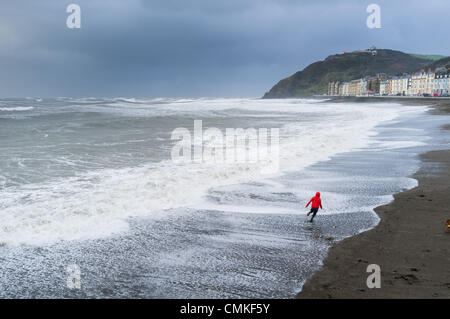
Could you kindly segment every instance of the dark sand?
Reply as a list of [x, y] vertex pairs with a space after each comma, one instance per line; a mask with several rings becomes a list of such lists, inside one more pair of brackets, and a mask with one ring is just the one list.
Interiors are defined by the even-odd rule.
[[[378, 226], [371, 230], [343, 240], [331, 248], [322, 268], [308, 280], [297, 297], [302, 299], [309, 298], [450, 298], [450, 233], [445, 232], [445, 223], [450, 217], [450, 150], [430, 152], [422, 155], [423, 166], [413, 177], [419, 181], [419, 187], [395, 195], [393, 203], [374, 209], [381, 219]], [[369, 289], [365, 283], [369, 275], [366, 271], [368, 264], [378, 264], [381, 268], [381, 288]], [[450, 101], [433, 101], [418, 99], [413, 103], [435, 104], [434, 113], [449, 113]], [[411, 104], [409, 98], [404, 104]]]

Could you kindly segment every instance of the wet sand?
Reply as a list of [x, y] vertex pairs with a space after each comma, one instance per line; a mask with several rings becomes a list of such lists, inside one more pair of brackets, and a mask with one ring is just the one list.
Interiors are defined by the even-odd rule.
[[[450, 233], [445, 231], [445, 223], [450, 217], [450, 150], [428, 152], [421, 156], [423, 163], [421, 169], [413, 176], [419, 183], [418, 187], [395, 195], [392, 203], [374, 209], [382, 220], [374, 229], [343, 240], [330, 249], [323, 267], [308, 280], [297, 297], [302, 299], [315, 298], [450, 298]], [[366, 284], [367, 277], [371, 274], [366, 272], [368, 264], [378, 264], [381, 268], [381, 288], [369, 289]], [[435, 104], [434, 113], [449, 113], [450, 101], [426, 101], [418, 99], [417, 103]], [[408, 99], [404, 104], [412, 104]]]

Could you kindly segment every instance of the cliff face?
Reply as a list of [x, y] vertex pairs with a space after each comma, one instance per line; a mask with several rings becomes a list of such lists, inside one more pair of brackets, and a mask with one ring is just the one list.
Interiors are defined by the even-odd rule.
[[348, 81], [366, 76], [374, 75], [381, 73], [392, 75], [409, 72], [428, 66], [433, 60], [428, 59], [415, 56], [398, 51], [390, 50], [377, 50], [377, 55], [374, 56], [369, 53], [358, 52], [334, 55], [328, 57], [322, 61], [316, 62], [308, 66], [303, 70], [296, 73], [289, 77], [278, 82], [270, 91], [265, 94], [263, 98], [282, 98], [297, 97], [326, 94], [327, 92], [328, 83], [332, 81]]

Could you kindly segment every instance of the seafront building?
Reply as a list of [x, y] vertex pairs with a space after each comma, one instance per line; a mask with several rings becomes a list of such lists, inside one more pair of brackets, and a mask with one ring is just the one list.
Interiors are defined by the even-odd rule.
[[345, 94], [346, 92], [347, 82], [343, 82], [340, 85], [339, 90], [339, 94], [340, 96], [344, 96], [347, 94]]
[[339, 92], [340, 94], [338, 95], [347, 96], [351, 94], [349, 92], [350, 82], [343, 82], [341, 85]]
[[430, 68], [428, 69], [423, 69], [417, 72], [412, 75], [411, 95], [415, 96], [419, 96], [425, 94], [429, 94], [429, 95], [433, 94], [434, 87], [435, 73], [435, 69]]
[[366, 77], [346, 82], [330, 82], [328, 88], [328, 95], [354, 96], [361, 95], [419, 96], [450, 96], [450, 68], [446, 68], [426, 68], [418, 71], [412, 74], [406, 74], [389, 77], [385, 74], [379, 74], [375, 76]]
[[391, 89], [390, 95], [399, 96], [403, 96], [410, 95], [411, 89], [412, 77], [409, 75], [405, 75], [401, 76], [397, 76], [393, 77], [389, 80]]
[[388, 77], [384, 74], [380, 73], [375, 76], [369, 77], [366, 79], [367, 83], [366, 91], [370, 94], [371, 93], [380, 93], [381, 86], [381, 82], [387, 78]]
[[352, 95], [357, 95], [361, 94], [362, 90], [363, 79], [356, 79], [358, 80], [354, 80], [350, 81], [349, 85], [348, 94], [354, 96]]
[[380, 82], [380, 95], [391, 95], [391, 84], [390, 80], [384, 80]]
[[434, 86], [434, 92], [439, 95], [444, 96], [449, 96], [450, 94], [450, 69], [445, 70], [441, 70], [437, 71], [435, 75]]
[[329, 82], [328, 89], [328, 95], [340, 95], [339, 91], [340, 83], [340, 82], [336, 81], [338, 82]]

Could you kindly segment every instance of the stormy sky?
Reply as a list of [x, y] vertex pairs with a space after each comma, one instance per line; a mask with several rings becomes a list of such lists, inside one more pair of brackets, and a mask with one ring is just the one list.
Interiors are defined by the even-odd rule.
[[[390, 48], [413, 53], [450, 55], [449, 23], [450, 2], [445, 0], [228, 0], [60, 0], [19, 0], [0, 2], [0, 97], [54, 97], [58, 96], [87, 97], [260, 97], [279, 80], [326, 56], [348, 50], [368, 48], [372, 44], [380, 48]], [[71, 2], [81, 6], [81, 29], [68, 29], [66, 8]], [[366, 8], [371, 2], [381, 6], [381, 29], [368, 29]]]

